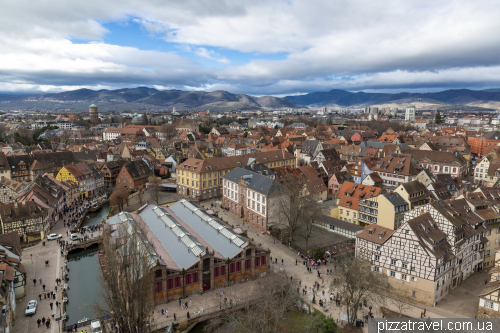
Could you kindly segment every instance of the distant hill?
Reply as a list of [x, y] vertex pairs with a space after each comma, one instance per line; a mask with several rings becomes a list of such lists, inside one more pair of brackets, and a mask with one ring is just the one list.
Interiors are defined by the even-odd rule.
[[465, 105], [470, 107], [483, 108], [500, 108], [500, 89], [491, 89], [479, 91], [465, 89], [449, 90], [433, 93], [399, 93], [395, 94], [383, 93], [371, 93], [359, 92], [355, 93], [342, 90], [335, 89], [327, 92], [316, 92], [303, 95], [284, 97], [287, 99], [296, 103], [311, 107], [333, 106], [344, 107], [390, 106], [395, 106], [416, 105], [420, 107], [429, 107], [434, 108], [447, 107], [455, 105]]
[[92, 103], [97, 104], [102, 111], [115, 110], [149, 108], [168, 108], [175, 107], [179, 110], [186, 109], [249, 109], [272, 108], [302, 108], [303, 106], [287, 99], [270, 96], [256, 97], [243, 94], [234, 94], [221, 90], [211, 92], [171, 90], [162, 91], [152, 88], [142, 87], [113, 90], [102, 90], [96, 91], [89, 89], [81, 89], [54, 94], [4, 95], [0, 94], [0, 109], [25, 108], [81, 109]]

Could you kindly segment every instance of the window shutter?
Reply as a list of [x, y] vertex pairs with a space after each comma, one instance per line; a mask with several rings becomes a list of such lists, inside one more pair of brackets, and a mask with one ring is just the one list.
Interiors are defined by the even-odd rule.
[[372, 260], [375, 260], [375, 256], [376, 255], [372, 254]]
[[390, 276], [390, 270], [387, 270], [387, 276]]
[[395, 278], [397, 279], [401, 279], [401, 273], [396, 272], [395, 274]]
[[410, 282], [410, 277], [408, 274], [406, 280], [408, 282]]
[[416, 282], [417, 281], [417, 277], [414, 277], [414, 281]]
[[498, 311], [498, 307], [499, 307], [498, 303], [494, 303], [493, 306], [494, 311]]
[[484, 300], [482, 299], [480, 299], [479, 304], [479, 306], [484, 307]]
[[374, 266], [371, 266], [371, 271], [374, 271]]

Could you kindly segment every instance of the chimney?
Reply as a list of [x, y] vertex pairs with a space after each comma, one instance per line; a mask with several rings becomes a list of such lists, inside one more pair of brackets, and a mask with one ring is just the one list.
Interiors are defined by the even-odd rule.
[[420, 213], [420, 215], [423, 215], [424, 214], [424, 210], [421, 210]]
[[14, 208], [17, 209], [18, 207], [18, 203], [16, 202], [14, 202]]
[[429, 203], [432, 203], [433, 201], [433, 199], [431, 197], [429, 200]]
[[26, 204], [26, 202], [24, 201], [22, 201], [22, 205], [25, 206]]

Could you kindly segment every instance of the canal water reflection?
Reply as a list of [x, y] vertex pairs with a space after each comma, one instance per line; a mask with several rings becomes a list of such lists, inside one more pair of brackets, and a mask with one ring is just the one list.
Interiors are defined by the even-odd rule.
[[81, 226], [83, 227], [101, 223], [102, 221], [107, 219], [107, 215], [109, 211], [110, 204], [106, 203], [98, 210], [96, 212], [88, 213], [82, 222]]
[[[96, 245], [84, 250], [76, 250], [68, 254], [68, 267], [69, 271], [68, 278], [68, 284], [69, 288], [68, 293], [68, 303], [66, 309], [67, 317], [66, 326], [73, 324], [84, 318], [92, 319], [95, 315], [89, 305], [94, 303], [100, 301], [100, 292], [99, 277], [101, 273], [98, 260], [98, 246]], [[88, 214], [89, 218], [84, 219], [82, 226], [88, 226], [100, 223], [106, 218], [109, 210], [109, 203], [108, 203], [96, 212]]]

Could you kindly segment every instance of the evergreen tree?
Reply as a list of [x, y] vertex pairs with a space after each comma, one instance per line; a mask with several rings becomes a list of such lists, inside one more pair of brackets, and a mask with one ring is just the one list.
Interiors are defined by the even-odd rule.
[[313, 258], [315, 260], [324, 259], [324, 253], [320, 248], [319, 246], [315, 252], [314, 251]]
[[143, 124], [148, 124], [148, 119], [146, 113], [147, 112], [143, 112]]
[[248, 133], [246, 130], [243, 135], [243, 138], [247, 138], [248, 137]]
[[440, 111], [437, 111], [435, 118], [435, 124], [439, 124], [443, 122], [442, 118], [441, 117]]

